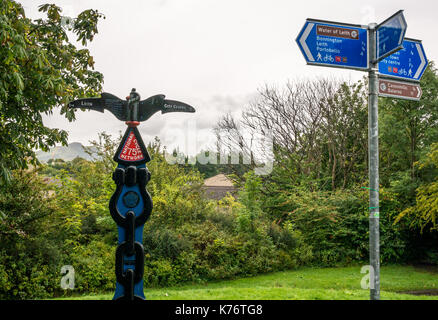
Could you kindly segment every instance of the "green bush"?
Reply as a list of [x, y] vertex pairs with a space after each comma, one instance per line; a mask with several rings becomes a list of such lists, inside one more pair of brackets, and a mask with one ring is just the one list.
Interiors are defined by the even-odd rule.
[[0, 288], [0, 299], [23, 299], [46, 298], [52, 295], [59, 286], [59, 279], [56, 275], [56, 269], [53, 265], [49, 266], [41, 262], [40, 257], [30, 256], [22, 252], [17, 257], [8, 255], [4, 250], [0, 254], [0, 265], [2, 266], [0, 270], [0, 280], [3, 284]]
[[69, 264], [72, 265], [75, 271], [75, 291], [84, 292], [94, 292], [114, 290], [115, 286], [115, 252], [116, 246], [106, 244], [101, 241], [91, 241], [88, 245], [75, 248], [69, 256]]
[[[322, 266], [329, 266], [367, 260], [369, 247], [369, 226], [368, 193], [358, 188], [357, 192], [348, 191], [328, 192], [298, 192], [290, 197], [290, 201], [294, 203], [294, 210], [290, 212], [287, 219], [303, 234], [306, 243], [312, 247], [314, 264]], [[380, 196], [380, 229], [381, 259], [382, 263], [389, 262], [403, 262], [406, 258], [405, 250], [408, 243], [406, 231], [401, 225], [393, 225], [398, 211], [398, 203], [396, 198], [388, 191], [381, 189]]]
[[174, 260], [184, 251], [188, 250], [191, 247], [187, 240], [180, 235], [171, 230], [166, 228], [161, 229], [155, 229], [147, 228], [144, 233], [144, 237], [143, 237], [145, 253], [158, 258], [164, 258]]
[[[230, 196], [218, 201], [209, 201], [202, 198], [200, 187], [202, 180], [199, 173], [167, 164], [156, 146], [149, 146], [153, 159], [149, 165], [153, 178], [148, 186], [154, 202], [154, 209], [144, 228], [143, 238], [145, 257], [144, 286], [149, 287], [177, 285], [187, 281], [198, 282], [249, 276], [264, 273], [289, 269], [308, 264], [327, 266], [366, 260], [368, 256], [368, 205], [367, 192], [359, 188], [357, 192], [313, 192], [297, 189], [295, 193], [281, 192], [281, 199], [266, 198], [262, 191], [263, 180], [250, 172], [245, 174], [245, 182], [237, 200]], [[108, 212], [107, 201], [115, 187], [102, 163], [77, 160], [69, 166], [71, 176], [62, 170], [58, 176], [62, 183], [56, 189], [56, 197], [47, 197], [47, 187], [33, 172], [24, 177], [17, 173], [17, 182], [13, 188], [4, 190], [0, 195], [0, 211], [10, 213], [0, 227], [7, 236], [0, 235], [3, 244], [0, 254], [0, 298], [19, 299], [40, 298], [86, 292], [97, 292], [114, 290], [116, 280], [114, 270], [117, 229]], [[408, 235], [402, 224], [392, 225], [400, 206], [396, 196], [381, 189], [381, 252], [382, 262], [402, 261], [406, 258]], [[62, 265], [72, 265], [75, 270], [75, 290], [62, 290], [60, 286]], [[268, 207], [276, 203], [287, 203], [288, 212], [272, 212]], [[13, 193], [20, 193], [20, 202], [16, 201]], [[4, 229], [11, 225], [14, 230]], [[109, 163], [106, 170], [112, 169]]]
[[177, 279], [172, 262], [166, 259], [160, 259], [156, 260], [148, 261], [145, 265], [145, 269], [144, 280], [146, 286], [169, 286], [176, 285], [180, 279]]

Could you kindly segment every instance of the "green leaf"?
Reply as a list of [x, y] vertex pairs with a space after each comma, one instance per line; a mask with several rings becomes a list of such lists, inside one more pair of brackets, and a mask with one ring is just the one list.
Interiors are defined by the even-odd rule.
[[14, 71], [13, 76], [15, 83], [16, 87], [21, 91], [24, 89], [24, 85], [22, 75], [19, 73]]

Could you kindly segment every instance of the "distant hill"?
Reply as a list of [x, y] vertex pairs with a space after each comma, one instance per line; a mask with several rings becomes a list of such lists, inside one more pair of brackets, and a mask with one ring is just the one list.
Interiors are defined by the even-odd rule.
[[72, 142], [67, 147], [63, 146], [57, 146], [53, 148], [48, 152], [38, 151], [36, 153], [38, 160], [42, 162], [46, 162], [51, 159], [62, 159], [65, 161], [70, 161], [76, 158], [76, 157], [80, 157], [87, 160], [92, 160], [92, 157], [85, 152], [83, 144], [76, 142]]

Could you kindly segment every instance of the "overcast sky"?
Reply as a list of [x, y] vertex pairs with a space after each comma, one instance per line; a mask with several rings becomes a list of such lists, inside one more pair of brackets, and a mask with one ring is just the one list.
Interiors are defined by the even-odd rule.
[[[332, 76], [349, 80], [358, 80], [365, 73], [323, 67], [307, 66], [295, 40], [306, 19], [311, 18], [357, 24], [365, 24], [382, 21], [402, 8], [408, 25], [406, 37], [422, 39], [428, 60], [436, 61], [438, 54], [437, 20], [438, 2], [421, 0], [385, 0], [376, 1], [338, 0], [334, 1], [250, 0], [89, 0], [36, 1], [22, 0], [27, 16], [31, 18], [39, 17], [37, 10], [38, 5], [50, 2], [62, 7], [66, 16], [75, 16], [83, 10], [91, 8], [97, 9], [107, 17], [98, 24], [99, 33], [88, 47], [94, 57], [96, 69], [104, 74], [104, 90], [124, 99], [134, 86], [143, 99], [156, 94], [165, 94], [167, 98], [187, 102], [196, 108], [196, 114], [157, 114], [139, 126], [146, 144], [156, 135], [168, 146], [172, 148], [178, 145], [184, 152], [185, 126], [197, 124], [198, 148], [207, 143], [211, 129], [222, 114], [230, 110], [237, 115], [265, 83], [281, 86], [290, 80], [323, 76]], [[86, 112], [79, 111], [75, 122], [70, 123], [57, 112], [52, 116], [44, 116], [45, 125], [64, 129], [69, 132], [69, 142], [80, 142], [86, 145], [102, 131], [116, 135], [127, 127], [110, 113]]]

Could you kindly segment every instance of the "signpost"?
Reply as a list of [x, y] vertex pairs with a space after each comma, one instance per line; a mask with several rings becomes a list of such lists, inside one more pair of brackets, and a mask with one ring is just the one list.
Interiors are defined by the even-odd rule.
[[418, 101], [421, 99], [422, 91], [420, 85], [415, 83], [411, 83], [381, 78], [379, 81], [379, 96], [397, 98]]
[[308, 19], [297, 38], [297, 42], [306, 60], [307, 64], [313, 65], [364, 70], [368, 70], [368, 34], [367, 29], [357, 25], [352, 25], [326, 22], [319, 20], [314, 20]]
[[423, 46], [420, 40], [408, 39], [403, 40], [403, 49], [402, 49], [379, 62], [379, 73], [388, 77], [396, 78], [414, 81], [419, 81], [427, 67], [428, 63]]
[[113, 179], [116, 184], [116, 190], [110, 200], [109, 207], [111, 216], [118, 226], [118, 246], [116, 252], [115, 272], [116, 276], [116, 288], [113, 300], [144, 300], [143, 285], [144, 263], [144, 251], [142, 243], [144, 224], [150, 216], [153, 207], [151, 197], [145, 188], [151, 176], [146, 164], [151, 159], [141, 137], [140, 133], [137, 128], [141, 121], [145, 121], [158, 111], [162, 113], [175, 112], [195, 112], [194, 108], [182, 102], [165, 99], [165, 95], [156, 95], [141, 101], [138, 93], [133, 88], [127, 102], [109, 93], [102, 93], [100, 98], [88, 98], [76, 100], [69, 104], [70, 108], [90, 109], [101, 112], [107, 110], [129, 126], [113, 159], [119, 164], [113, 174]]
[[376, 27], [375, 31], [376, 37], [376, 51], [377, 49], [375, 60], [380, 60], [401, 49], [404, 46], [402, 46], [407, 27], [406, 21], [403, 15], [403, 10], [400, 10], [392, 16], [387, 19]]
[[[378, 97], [381, 96], [419, 101], [422, 93], [420, 86], [412, 81], [419, 82], [428, 64], [421, 41], [404, 38], [407, 26], [402, 9], [380, 24], [372, 23], [365, 27], [364, 26], [311, 19], [307, 19], [296, 40], [296, 41], [308, 65], [336, 67], [367, 71], [369, 75], [368, 142], [369, 176], [369, 233], [370, 263], [372, 272], [370, 272], [370, 300], [380, 300], [380, 256], [379, 233], [379, 159], [378, 136]], [[395, 78], [399, 81], [391, 79], [385, 78]], [[378, 79], [381, 74], [383, 79]]]

